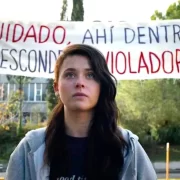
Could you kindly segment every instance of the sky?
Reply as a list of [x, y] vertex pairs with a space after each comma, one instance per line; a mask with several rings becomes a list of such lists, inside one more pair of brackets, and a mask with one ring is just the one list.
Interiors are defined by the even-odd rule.
[[[85, 11], [84, 20], [87, 21], [99, 20], [104, 21], [136, 21], [134, 22], [141, 21], [146, 21], [150, 20], [150, 16], [154, 13], [155, 10], [158, 10], [162, 12], [165, 12], [169, 5], [178, 1], [176, 0], [84, 0], [84, 7]], [[59, 19], [63, 0], [1, 0], [0, 19], [19, 20], [33, 20], [54, 21], [58, 21]], [[72, 0], [68, 0], [68, 15], [70, 16], [72, 8]]]

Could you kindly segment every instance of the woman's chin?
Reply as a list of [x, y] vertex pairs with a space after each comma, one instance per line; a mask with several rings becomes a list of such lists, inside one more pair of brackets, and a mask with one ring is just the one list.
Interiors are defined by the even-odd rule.
[[77, 103], [69, 108], [74, 111], [88, 111], [93, 108], [91, 108], [91, 107], [86, 105], [83, 103]]

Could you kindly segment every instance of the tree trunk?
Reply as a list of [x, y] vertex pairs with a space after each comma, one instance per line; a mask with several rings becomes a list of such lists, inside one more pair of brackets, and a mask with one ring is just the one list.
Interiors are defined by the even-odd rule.
[[22, 77], [20, 77], [19, 86], [19, 116], [17, 130], [17, 135], [20, 135], [22, 131], [22, 120], [23, 116], [22, 115], [22, 111], [23, 97], [23, 92], [22, 94], [23, 90], [23, 86]]

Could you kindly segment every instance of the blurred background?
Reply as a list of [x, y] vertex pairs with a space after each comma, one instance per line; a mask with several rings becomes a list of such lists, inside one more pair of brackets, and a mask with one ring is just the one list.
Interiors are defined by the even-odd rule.
[[[119, 125], [130, 130], [139, 136], [139, 140], [149, 156], [158, 174], [159, 178], [165, 178], [166, 144], [168, 141], [170, 144], [170, 176], [173, 178], [180, 178], [180, 79], [156, 79], [154, 80], [134, 80], [130, 81], [124, 80], [118, 82], [118, 92], [116, 98], [120, 113]], [[154, 1], [137, 0], [117, 1], [113, 0], [109, 1], [95, 0], [87, 1], [89, 0], [55, 0], [47, 1], [37, 0], [28, 1], [28, 7], [24, 0], [7, 0], [1, 2], [1, 6], [0, 17], [8, 19], [22, 19], [33, 20], [52, 20], [75, 21], [139, 21], [180, 19], [180, 1], [167, 0], [163, 1], [158, 0]], [[16, 146], [23, 137], [27, 131], [41, 127], [46, 126], [48, 116], [51, 111], [57, 102], [52, 85], [53, 79], [34, 78], [19, 76], [4, 75], [0, 74], [0, 172], [0, 177], [4, 176], [4, 172], [10, 155]]]

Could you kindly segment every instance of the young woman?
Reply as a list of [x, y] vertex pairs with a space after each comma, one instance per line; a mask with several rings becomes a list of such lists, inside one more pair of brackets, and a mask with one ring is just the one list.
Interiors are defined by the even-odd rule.
[[55, 70], [54, 87], [55, 93], [58, 97], [58, 103], [53, 112], [47, 127], [31, 131], [23, 138], [12, 154], [9, 161], [6, 180], [157, 180], [156, 174], [148, 157], [138, 141], [138, 137], [128, 130], [118, 127], [118, 109], [115, 101], [116, 91], [116, 81], [109, 71], [104, 57], [101, 52], [94, 48], [87, 45], [76, 44], [66, 47], [56, 62]]

